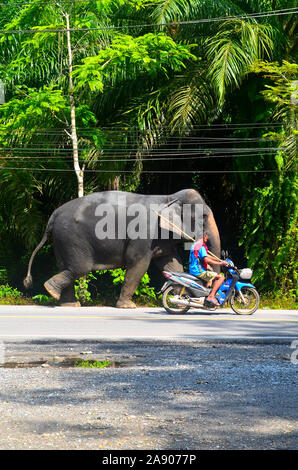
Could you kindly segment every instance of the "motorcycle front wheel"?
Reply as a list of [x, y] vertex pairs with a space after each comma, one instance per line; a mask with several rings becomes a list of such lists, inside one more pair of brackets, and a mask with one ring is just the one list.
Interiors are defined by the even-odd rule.
[[173, 297], [176, 297], [182, 300], [186, 300], [187, 291], [184, 287], [184, 291], [181, 296], [181, 293], [183, 286], [178, 285], [172, 285], [167, 288], [164, 292], [162, 298], [162, 303], [167, 312], [171, 314], [182, 314], [186, 313], [189, 309], [190, 307], [188, 306], [174, 304], [171, 300], [172, 298], [173, 301]]
[[258, 309], [260, 302], [260, 298], [258, 293], [255, 288], [248, 287], [244, 287], [237, 293], [233, 294], [230, 300], [230, 305], [234, 312], [240, 315], [250, 315], [254, 313]]

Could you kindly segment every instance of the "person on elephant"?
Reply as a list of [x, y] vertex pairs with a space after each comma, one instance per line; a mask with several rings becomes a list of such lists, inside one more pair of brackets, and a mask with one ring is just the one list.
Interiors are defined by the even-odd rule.
[[227, 262], [218, 260], [214, 257], [208, 254], [208, 248], [206, 244], [208, 239], [208, 234], [204, 232], [202, 240], [200, 239], [192, 245], [189, 258], [189, 272], [193, 275], [206, 282], [206, 287], [211, 288], [211, 292], [207, 298], [207, 300], [211, 302], [217, 306], [219, 306], [219, 303], [215, 297], [217, 291], [224, 281], [224, 276], [213, 271], [208, 265], [221, 265], [228, 266]]

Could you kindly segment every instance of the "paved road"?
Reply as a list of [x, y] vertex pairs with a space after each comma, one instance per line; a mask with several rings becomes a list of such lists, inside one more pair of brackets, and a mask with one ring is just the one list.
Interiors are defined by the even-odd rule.
[[188, 340], [204, 338], [263, 339], [293, 340], [298, 337], [298, 310], [260, 310], [250, 316], [235, 315], [230, 309], [226, 309], [210, 312], [192, 310], [185, 315], [169, 315], [161, 308], [118, 309], [111, 307], [86, 307], [78, 308], [54, 307], [22, 306], [10, 306], [0, 305], [0, 339], [4, 340], [20, 338], [85, 338], [133, 340], [137, 339], [158, 340]]

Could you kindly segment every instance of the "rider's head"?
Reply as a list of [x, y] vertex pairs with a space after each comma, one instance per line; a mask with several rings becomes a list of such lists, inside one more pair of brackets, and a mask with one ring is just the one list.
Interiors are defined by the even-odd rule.
[[203, 234], [203, 242], [206, 243], [208, 239], [208, 234], [209, 233], [205, 232]]

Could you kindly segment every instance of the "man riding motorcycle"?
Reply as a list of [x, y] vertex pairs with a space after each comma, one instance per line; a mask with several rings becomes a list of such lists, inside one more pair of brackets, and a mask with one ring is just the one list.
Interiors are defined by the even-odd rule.
[[209, 295], [206, 299], [208, 301], [214, 306], [221, 306], [215, 297], [217, 291], [224, 281], [224, 276], [215, 272], [210, 269], [208, 265], [221, 265], [228, 266], [228, 263], [225, 261], [220, 261], [208, 254], [208, 249], [206, 244], [208, 239], [208, 234], [205, 232], [202, 239], [200, 239], [192, 245], [189, 258], [189, 270], [190, 274], [196, 276], [206, 282], [207, 282], [207, 287], [212, 287], [211, 291]]

